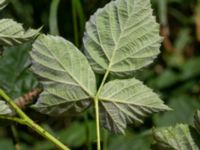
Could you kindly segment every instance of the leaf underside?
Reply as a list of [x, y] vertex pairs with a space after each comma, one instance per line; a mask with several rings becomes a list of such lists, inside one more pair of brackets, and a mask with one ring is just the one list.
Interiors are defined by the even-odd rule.
[[134, 71], [143, 67], [151, 63], [156, 58], [159, 53], [160, 44], [162, 40], [159, 34], [159, 26], [156, 22], [155, 18], [152, 14], [150, 0], [117, 0], [109, 3], [104, 8], [100, 9], [91, 17], [89, 21], [86, 25], [86, 30], [83, 41], [84, 41], [85, 52], [87, 56], [89, 61], [93, 68], [95, 72], [104, 74], [108, 70], [113, 76], [123, 77], [132, 76]]
[[74, 45], [60, 37], [56, 36], [50, 36], [40, 35], [37, 39], [33, 45], [33, 49], [31, 53], [32, 61], [32, 68], [33, 72], [39, 76], [44, 88], [44, 92], [40, 96], [37, 102], [33, 107], [40, 112], [43, 113], [55, 116], [65, 114], [68, 112], [73, 113], [73, 111], [80, 112], [82, 111], [90, 105], [90, 100], [96, 92], [96, 83], [95, 76], [87, 60], [84, 56]]
[[100, 102], [100, 106], [101, 112], [100, 110], [101, 123], [104, 127], [116, 133], [124, 133], [124, 130], [128, 124], [132, 123], [137, 124], [143, 123], [143, 118], [155, 112], [165, 111], [166, 110], [170, 110], [160, 99], [157, 94], [156, 94], [149, 88], [144, 85], [138, 80], [133, 78], [133, 79], [120, 80], [116, 80], [108, 82], [103, 88], [99, 98]]
[[174, 127], [168, 127], [159, 129], [155, 129], [153, 132], [155, 141], [156, 141], [156, 149], [161, 150], [199, 150], [200, 148], [200, 137], [197, 133], [193, 128], [183, 124], [179, 124]]
[[37, 30], [29, 29], [26, 31], [23, 29], [22, 25], [16, 22], [11, 19], [1, 19], [0, 22], [0, 46], [13, 46], [21, 44], [30, 40], [36, 37], [37, 36], [40, 29]]
[[13, 113], [10, 107], [2, 100], [0, 100], [0, 115], [11, 115]]
[[113, 75], [118, 77], [129, 78], [135, 70], [139, 69], [151, 63], [159, 53], [160, 44], [162, 40], [159, 34], [159, 26], [156, 22], [152, 12], [150, 0], [117, 0], [112, 1], [103, 8], [98, 10], [91, 18], [86, 26], [86, 30], [83, 41], [84, 41], [85, 53], [89, 61], [84, 56], [74, 45], [60, 37], [47, 36], [43, 35], [39, 36], [35, 42], [31, 53], [32, 61], [32, 69], [39, 77], [44, 87], [44, 91], [40, 96], [38, 101], [33, 107], [37, 110], [43, 113], [55, 116], [65, 114], [69, 111], [81, 112], [89, 106], [92, 99], [99, 99], [101, 125], [111, 131], [118, 133], [123, 133], [128, 123], [133, 123], [138, 124], [143, 122], [143, 118], [155, 112], [170, 110], [151, 89], [144, 85], [136, 79], [117, 80], [111, 81], [106, 84], [102, 83], [97, 93], [96, 90], [96, 82], [94, 73], [89, 65], [91, 65], [94, 71], [98, 73]]

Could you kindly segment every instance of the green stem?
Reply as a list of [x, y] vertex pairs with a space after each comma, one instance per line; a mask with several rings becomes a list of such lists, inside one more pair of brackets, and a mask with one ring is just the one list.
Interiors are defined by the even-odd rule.
[[31, 120], [30, 120], [28, 121], [27, 122], [27, 126], [28, 126], [39, 134], [43, 136], [43, 137], [47, 139], [53, 143], [59, 148], [62, 150], [71, 150], [67, 147], [57, 139], [53, 136], [50, 134], [45, 130], [37, 124]]
[[0, 116], [1, 119], [5, 119], [9, 120], [14, 121], [23, 125], [26, 125], [31, 128], [36, 132], [42, 136], [56, 145], [59, 149], [64, 150], [71, 150], [66, 146], [53, 136], [46, 131], [32, 120], [17, 106], [11, 98], [6, 95], [4, 91], [0, 89], [0, 96], [5, 99], [5, 100], [13, 109], [21, 118], [12, 117], [4, 116]]
[[78, 31], [77, 19], [76, 16], [77, 18], [76, 9], [76, 0], [71, 0], [72, 8], [73, 21], [74, 31], [74, 41], [76, 46], [78, 47], [79, 46]]
[[20, 124], [25, 125], [26, 124], [24, 120], [16, 117], [2, 116], [0, 114], [0, 119], [7, 120], [19, 123]]
[[109, 69], [108, 69], [105, 74], [102, 81], [100, 86], [98, 90], [94, 100], [95, 108], [95, 113], [96, 119], [95, 117], [96, 122], [96, 126], [97, 140], [97, 150], [101, 150], [101, 139], [100, 130], [100, 126], [99, 111], [99, 95], [103, 87], [103, 85], [104, 85], [109, 74]]
[[58, 7], [60, 2], [60, 0], [52, 0], [50, 10], [49, 21], [50, 33], [53, 35], [59, 35], [58, 21], [57, 18]]
[[86, 20], [82, 5], [80, 1], [81, 0], [75, 0], [76, 4], [77, 18], [78, 16], [80, 24], [80, 28], [81, 36], [83, 34], [85, 25], [85, 20]]
[[97, 150], [101, 150], [101, 143], [100, 130], [100, 126], [99, 113], [99, 109], [98, 98], [96, 98], [94, 102], [95, 104], [95, 112], [96, 118], [95, 116], [96, 122], [96, 127], [97, 141]]
[[167, 1], [165, 0], [160, 0], [158, 1], [159, 11], [159, 19], [162, 26], [168, 26], [167, 11]]

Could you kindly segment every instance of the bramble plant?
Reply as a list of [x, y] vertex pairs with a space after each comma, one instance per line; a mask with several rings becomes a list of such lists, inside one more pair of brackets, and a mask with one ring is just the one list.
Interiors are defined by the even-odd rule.
[[[93, 107], [95, 112], [97, 143], [97, 150], [101, 150], [101, 142], [100, 127], [103, 127], [112, 132], [125, 134], [125, 130], [128, 124], [138, 124], [143, 123], [143, 119], [153, 113], [172, 110], [166, 106], [156, 93], [134, 77], [134, 72], [152, 63], [159, 53], [159, 49], [163, 38], [159, 34], [159, 25], [153, 15], [150, 0], [116, 0], [109, 3], [104, 7], [100, 9], [92, 16], [86, 25], [86, 30], [83, 38], [84, 54], [75, 46], [70, 42], [59, 36], [46, 35], [42, 34], [38, 35], [39, 30], [29, 30], [25, 32], [22, 26], [9, 19], [4, 19], [0, 20], [0, 44], [3, 46], [13, 46], [37, 37], [33, 44], [32, 50], [30, 53], [32, 60], [31, 70], [39, 77], [39, 80], [43, 87], [43, 91], [35, 104], [30, 107], [44, 114], [52, 116], [65, 116], [71, 114], [83, 112], [90, 107]], [[198, 149], [197, 143], [192, 137], [190, 127], [186, 125], [178, 125], [174, 128], [154, 129], [154, 135], [156, 143], [153, 145], [158, 149], [180, 149], [186, 150], [186, 147], [192, 147], [188, 149]], [[0, 118], [11, 120], [30, 127], [48, 140], [54, 143], [60, 149], [65, 150], [70, 149], [63, 144], [33, 121], [16, 105], [12, 99], [7, 96], [3, 90], [0, 90], [0, 95], [4, 100], [0, 101]], [[196, 114], [196, 126], [199, 127], [199, 113]], [[96, 78], [100, 75], [104, 76], [98, 85]], [[172, 141], [182, 142], [181, 147], [177, 146]], [[0, 5], [3, 9], [5, 1], [2, 1]], [[176, 135], [178, 139], [173, 139]], [[174, 136], [170, 135], [171, 131]], [[189, 141], [185, 142], [186, 138]], [[197, 132], [194, 133], [199, 136]]]

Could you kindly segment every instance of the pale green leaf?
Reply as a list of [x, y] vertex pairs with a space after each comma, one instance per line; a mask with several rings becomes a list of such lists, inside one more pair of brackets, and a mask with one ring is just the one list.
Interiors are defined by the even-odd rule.
[[16, 22], [11, 19], [1, 19], [0, 22], [0, 45], [3, 46], [12, 46], [16, 45], [21, 44], [30, 40], [36, 37], [37, 36], [40, 29], [36, 30], [32, 29], [27, 29], [29, 30], [25, 31], [21, 24], [20, 24]]
[[6, 101], [0, 100], [0, 115], [9, 115], [13, 114], [13, 112], [9, 106], [9, 105], [4, 102]]
[[106, 83], [102, 90], [99, 97], [100, 103], [100, 107], [101, 111], [100, 112], [101, 122], [102, 126], [103, 126], [111, 131], [118, 133], [124, 133], [124, 130], [129, 123], [135, 123], [133, 124], [143, 123], [143, 118], [155, 112], [165, 111], [166, 110], [170, 110], [170, 108], [163, 104], [163, 103], [158, 96], [158, 95], [153, 92], [150, 88], [146, 87], [143, 83], [138, 80], [133, 78], [134, 79], [118, 80], [111, 81], [107, 83]]
[[183, 124], [179, 124], [174, 127], [168, 127], [164, 128], [156, 129], [153, 131], [155, 142], [156, 140], [156, 149], [161, 150], [199, 150], [200, 148], [200, 137], [197, 133], [193, 128]]
[[7, 0], [0, 0], [0, 10], [4, 9], [7, 5], [9, 1]]
[[37, 39], [33, 45], [33, 49], [31, 53], [32, 61], [32, 69], [35, 73], [41, 77], [41, 82], [44, 87], [44, 92], [40, 96], [37, 102], [34, 106], [34, 108], [43, 113], [51, 115], [59, 115], [64, 114], [69, 110], [71, 115], [73, 111], [79, 112], [87, 108], [90, 104], [90, 99], [95, 96], [96, 90], [96, 83], [95, 76], [87, 60], [84, 56], [74, 45], [62, 38], [57, 36], [52, 36], [41, 35]]
[[196, 128], [200, 135], [200, 110], [198, 110], [195, 114], [194, 119], [194, 123]]
[[100, 73], [105, 73], [106, 70], [112, 74], [116, 76], [126, 77], [128, 75], [132, 75], [133, 71], [141, 68], [151, 63], [156, 58], [159, 53], [160, 44], [162, 40], [159, 34], [159, 26], [156, 22], [155, 18], [152, 14], [150, 0], [118, 0], [108, 3], [104, 8], [100, 9], [91, 17], [89, 22], [87, 22], [85, 35], [83, 40], [84, 42], [85, 52], [95, 72]]

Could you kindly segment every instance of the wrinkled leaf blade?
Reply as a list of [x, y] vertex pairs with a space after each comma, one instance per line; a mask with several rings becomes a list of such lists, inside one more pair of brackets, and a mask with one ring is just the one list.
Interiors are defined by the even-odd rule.
[[156, 22], [155, 18], [152, 14], [150, 0], [118, 0], [108, 3], [104, 8], [100, 9], [91, 17], [89, 21], [86, 25], [86, 30], [83, 41], [84, 41], [85, 52], [95, 72], [100, 73], [105, 73], [106, 70], [110, 71], [113, 75], [117, 76], [124, 77], [131, 75], [134, 71], [143, 67], [151, 63], [156, 58], [159, 53], [160, 44], [162, 40], [159, 34], [159, 26]]
[[0, 45], [3, 46], [13, 46], [21, 44], [30, 40], [36, 37], [38, 34], [40, 30], [41, 29], [36, 30], [32, 29], [27, 29], [29, 30], [25, 31], [21, 24], [20, 24], [16, 22], [11, 19], [1, 19], [0, 22]]
[[41, 35], [37, 39], [33, 45], [33, 50], [31, 51], [32, 63], [32, 68], [33, 72], [37, 74], [40, 78], [44, 88], [44, 92], [40, 96], [37, 102], [33, 107], [40, 112], [43, 113], [56, 116], [59, 115], [66, 114], [67, 111], [74, 112], [72, 111], [80, 112], [86, 108], [90, 105], [90, 99], [95, 95], [96, 91], [96, 85], [95, 76], [87, 60], [84, 56], [74, 45], [62, 38], [57, 36], [50, 36]]
[[174, 127], [167, 127], [158, 129], [154, 129], [153, 133], [154, 135], [154, 139], [156, 142], [156, 150], [158, 149], [159, 150], [199, 150], [200, 148], [200, 137], [195, 130], [187, 125], [183, 124], [179, 124]]
[[170, 110], [170, 108], [163, 104], [163, 103], [158, 96], [158, 95], [153, 92], [150, 88], [146, 87], [143, 83], [138, 80], [133, 78], [134, 79], [118, 80], [111, 81], [107, 83], [106, 83], [101, 92], [99, 97], [100, 103], [100, 110], [101, 124], [107, 129], [116, 133], [124, 133], [124, 130], [128, 124], [132, 123], [137, 124], [143, 123], [143, 118], [144, 118], [153, 113], [168, 110]]

